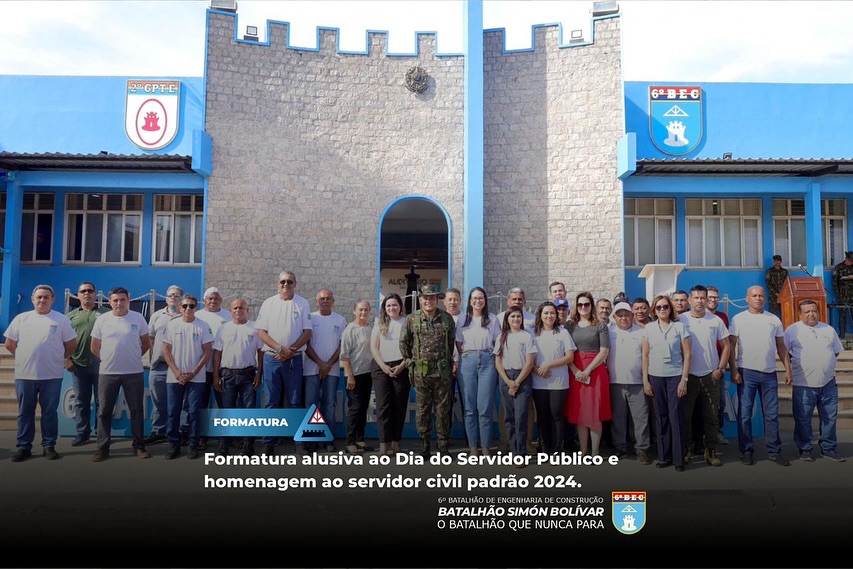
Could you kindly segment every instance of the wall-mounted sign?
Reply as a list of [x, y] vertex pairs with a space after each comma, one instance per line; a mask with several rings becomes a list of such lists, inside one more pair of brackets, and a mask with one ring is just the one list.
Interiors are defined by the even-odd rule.
[[125, 126], [127, 136], [136, 145], [145, 150], [157, 150], [163, 148], [172, 142], [177, 134], [179, 123], [180, 93], [180, 81], [129, 80], [127, 84]]
[[694, 150], [704, 137], [703, 122], [702, 88], [698, 86], [649, 86], [649, 95], [650, 136], [655, 146], [664, 153], [671, 155], [684, 155]]

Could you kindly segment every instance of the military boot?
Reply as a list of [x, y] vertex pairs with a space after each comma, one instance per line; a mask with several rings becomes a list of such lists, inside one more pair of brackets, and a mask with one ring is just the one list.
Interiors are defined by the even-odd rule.
[[448, 442], [446, 441], [439, 441], [438, 444], [438, 452], [443, 454], [447, 454], [449, 453], [449, 449]]
[[422, 439], [422, 449], [420, 453], [419, 454], [424, 457], [428, 457], [430, 454], [430, 441], [427, 439]]
[[721, 466], [722, 464], [720, 460], [717, 456], [715, 450], [706, 449], [704, 455], [706, 461], [709, 465], [714, 466]]

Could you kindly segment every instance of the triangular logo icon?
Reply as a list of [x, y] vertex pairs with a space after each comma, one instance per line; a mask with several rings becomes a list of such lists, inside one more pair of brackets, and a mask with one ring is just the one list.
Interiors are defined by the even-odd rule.
[[296, 442], [322, 442], [333, 441], [334, 437], [322, 414], [314, 403], [308, 409], [304, 419], [297, 429], [296, 433], [292, 439]]

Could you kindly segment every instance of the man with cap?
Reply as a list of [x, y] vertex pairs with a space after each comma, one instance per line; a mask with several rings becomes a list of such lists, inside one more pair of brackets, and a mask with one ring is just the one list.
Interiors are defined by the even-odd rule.
[[633, 423], [633, 438], [638, 460], [643, 465], [652, 464], [648, 452], [650, 445], [649, 416], [649, 403], [643, 390], [642, 373], [642, 341], [644, 337], [643, 328], [633, 323], [633, 308], [625, 301], [616, 304], [612, 320], [616, 323], [609, 327], [610, 343], [611, 348], [607, 360], [609, 377], [612, 413], [611, 430], [612, 443], [620, 460], [628, 456], [628, 429]]
[[765, 276], [765, 282], [769, 298], [769, 311], [781, 317], [781, 311], [778, 302], [778, 296], [781, 292], [783, 284], [788, 275], [788, 270], [782, 267], [782, 256], [777, 254], [772, 257], [773, 261], [773, 266], [766, 271]]
[[833, 268], [832, 277], [833, 290], [836, 296], [836, 302], [839, 306], [839, 329], [838, 334], [842, 339], [846, 334], [847, 321], [850, 310], [849, 306], [853, 304], [853, 251], [846, 251], [844, 260]]
[[400, 334], [400, 350], [409, 369], [409, 375], [416, 392], [416, 426], [422, 441], [421, 456], [428, 456], [430, 451], [430, 439], [432, 428], [432, 415], [435, 415], [435, 426], [439, 453], [447, 453], [450, 433], [450, 407], [452, 403], [452, 367], [455, 342], [455, 325], [453, 317], [438, 309], [438, 300], [445, 296], [434, 285], [422, 285], [418, 291], [420, 308], [408, 316]]

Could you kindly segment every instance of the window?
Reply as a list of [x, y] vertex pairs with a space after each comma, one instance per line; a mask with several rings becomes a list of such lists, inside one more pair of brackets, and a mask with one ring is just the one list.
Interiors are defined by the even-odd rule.
[[[782, 255], [784, 263], [789, 266], [807, 265], [806, 254], [805, 206], [804, 200], [792, 200], [774, 199], [773, 204], [773, 230], [774, 254]], [[823, 265], [831, 267], [843, 261], [846, 248], [846, 201], [842, 199], [823, 199], [821, 203], [821, 227], [823, 243]]]
[[66, 195], [66, 206], [65, 255], [64, 262], [69, 264], [86, 263], [109, 264], [140, 264], [141, 246], [142, 194], [90, 194], [72, 193]]
[[625, 266], [638, 267], [648, 264], [670, 264], [675, 262], [674, 234], [675, 230], [675, 203], [673, 199], [665, 198], [625, 198]]
[[203, 195], [155, 195], [154, 246], [154, 264], [189, 265], [201, 265], [203, 227]]
[[55, 195], [47, 193], [33, 193], [25, 192], [23, 197], [21, 235], [21, 250], [20, 259], [22, 263], [50, 263], [52, 259], [52, 245]]
[[686, 199], [687, 262], [690, 267], [725, 268], [761, 268], [761, 246], [760, 199]]

